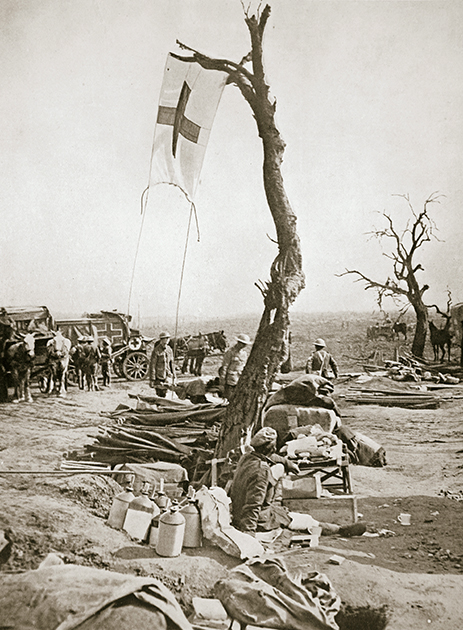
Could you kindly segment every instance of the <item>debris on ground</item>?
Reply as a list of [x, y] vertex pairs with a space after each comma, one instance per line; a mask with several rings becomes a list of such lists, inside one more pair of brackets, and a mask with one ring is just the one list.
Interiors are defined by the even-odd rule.
[[437, 409], [440, 405], [440, 397], [433, 393], [416, 388], [418, 387], [405, 382], [397, 382], [384, 376], [376, 376], [362, 379], [358, 378], [356, 383], [351, 384], [345, 396], [346, 402], [361, 404], [372, 404], [384, 406], [393, 406], [418, 409]]

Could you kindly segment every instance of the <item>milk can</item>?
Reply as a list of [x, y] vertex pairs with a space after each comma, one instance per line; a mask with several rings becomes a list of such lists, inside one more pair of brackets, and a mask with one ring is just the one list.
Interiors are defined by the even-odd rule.
[[161, 556], [170, 557], [174, 557], [180, 555], [182, 548], [185, 530], [185, 519], [179, 510], [178, 501], [172, 500], [171, 508], [159, 517], [158, 537], [156, 545], [156, 553]]
[[129, 475], [126, 489], [114, 497], [107, 522], [108, 525], [116, 529], [121, 529], [123, 526], [127, 511], [130, 503], [135, 499], [135, 495], [133, 493], [133, 483], [134, 475]]
[[149, 484], [145, 483], [142, 489], [140, 496], [135, 498], [129, 505], [124, 523], [123, 528], [131, 537], [137, 540], [144, 541], [147, 537], [151, 522], [155, 512], [159, 513], [159, 508], [148, 498]]
[[159, 508], [161, 513], [166, 512], [169, 506], [170, 501], [164, 491], [164, 480], [162, 477], [159, 481], [159, 488], [157, 493], [153, 493], [152, 499], [156, 504]]
[[185, 519], [185, 531], [183, 543], [183, 546], [188, 548], [193, 547], [198, 547], [202, 546], [202, 540], [201, 519], [199, 509], [193, 493], [189, 498], [187, 505], [180, 510]]

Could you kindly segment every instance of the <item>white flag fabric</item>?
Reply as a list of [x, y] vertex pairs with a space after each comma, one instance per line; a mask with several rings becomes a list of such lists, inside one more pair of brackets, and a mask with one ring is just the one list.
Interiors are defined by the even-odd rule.
[[154, 137], [150, 177], [150, 187], [159, 183], [168, 183], [177, 185], [182, 189], [192, 203], [198, 182], [206, 148], [215, 115], [228, 75], [224, 72], [203, 69], [197, 62], [188, 62], [182, 61], [169, 54], [167, 59], [161, 93]]

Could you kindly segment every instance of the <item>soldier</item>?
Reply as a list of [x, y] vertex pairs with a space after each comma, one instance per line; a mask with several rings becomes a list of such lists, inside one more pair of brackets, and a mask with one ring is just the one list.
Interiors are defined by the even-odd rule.
[[315, 350], [308, 360], [305, 369], [306, 373], [313, 373], [318, 374], [323, 377], [329, 379], [337, 378], [338, 374], [338, 367], [336, 361], [326, 349], [326, 342], [320, 338], [314, 342]]
[[244, 334], [239, 334], [236, 338], [236, 343], [224, 353], [222, 363], [219, 372], [220, 384], [224, 398], [230, 399], [242, 372], [246, 364], [248, 356], [246, 349], [252, 343], [248, 335]]
[[168, 344], [170, 337], [169, 332], [161, 332], [159, 339], [154, 346], [149, 365], [149, 381], [150, 387], [155, 388], [156, 394], [161, 397], [166, 397], [168, 386], [168, 377], [170, 374], [172, 381], [172, 387], [176, 379], [173, 352], [172, 349]]
[[[284, 507], [275, 502], [275, 491], [278, 478], [283, 475], [282, 463], [287, 472], [299, 472], [298, 466], [286, 458], [276, 455], [277, 432], [269, 427], [265, 427], [254, 435], [250, 443], [253, 450], [243, 455], [238, 463], [233, 479], [230, 492], [232, 515], [232, 524], [239, 530], [249, 534], [254, 535], [256, 531], [269, 530], [279, 527], [288, 527], [292, 529], [297, 529], [291, 523], [298, 521], [304, 523], [304, 528], [321, 527], [321, 535], [329, 535], [338, 534], [342, 536], [351, 536], [362, 535], [366, 530], [366, 525], [359, 522], [349, 526], [340, 527], [336, 524], [317, 521], [308, 514], [302, 515], [290, 512]], [[280, 469], [279, 476], [275, 470], [279, 463]]]
[[111, 387], [111, 375], [112, 353], [111, 342], [108, 337], [103, 337], [102, 342], [101, 353], [101, 357], [100, 361], [102, 376], [102, 385], [105, 386]]

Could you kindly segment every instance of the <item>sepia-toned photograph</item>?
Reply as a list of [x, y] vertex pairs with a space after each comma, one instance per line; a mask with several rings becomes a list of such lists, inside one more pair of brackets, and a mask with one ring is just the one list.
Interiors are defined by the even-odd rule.
[[460, 630], [463, 617], [463, 155], [463, 4], [456, 0], [0, 0], [0, 272], [0, 628], [20, 630], [164, 630]]

